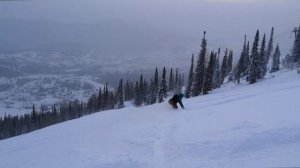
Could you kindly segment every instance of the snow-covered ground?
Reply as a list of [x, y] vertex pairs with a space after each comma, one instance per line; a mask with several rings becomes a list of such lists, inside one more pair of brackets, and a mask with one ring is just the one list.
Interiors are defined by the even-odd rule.
[[51, 107], [54, 103], [59, 103], [65, 100], [73, 100], [78, 99], [78, 100], [86, 102], [89, 97], [94, 93], [98, 93], [97, 92], [99, 88], [104, 86], [99, 82], [99, 78], [90, 76], [61, 75], [27, 75], [22, 77], [8, 78], [0, 77], [0, 118], [7, 114], [15, 116], [16, 115], [20, 115], [32, 112], [32, 105], [35, 104], [37, 108], [41, 105], [46, 105]]
[[21, 167], [26, 168], [138, 168], [144, 168], [221, 167], [285, 167], [300, 166], [300, 105], [299, 101], [300, 95], [300, 75], [294, 71], [290, 72], [282, 72], [275, 74], [275, 78], [270, 78], [253, 85], [234, 86], [234, 84], [228, 84], [209, 95], [183, 100], [186, 110], [172, 110], [166, 102], [161, 104], [138, 108], [130, 106], [120, 110], [114, 110], [98, 113], [56, 125], [24, 135], [0, 141], [0, 167], [11, 168]]

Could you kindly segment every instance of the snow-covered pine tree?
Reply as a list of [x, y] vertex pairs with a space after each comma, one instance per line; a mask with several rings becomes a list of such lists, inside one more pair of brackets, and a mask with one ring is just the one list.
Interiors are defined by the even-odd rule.
[[240, 68], [240, 64], [239, 66], [240, 62], [240, 57], [238, 61], [236, 64], [236, 65], [233, 66], [232, 74], [234, 82], [238, 83], [239, 85], [240, 82], [241, 75], [240, 71], [241, 73]]
[[239, 84], [240, 83], [241, 75], [241, 69], [240, 64], [241, 56], [238, 61], [233, 67], [232, 74], [232, 78], [235, 83]]
[[174, 81], [173, 70], [171, 67], [169, 78], [169, 91], [173, 91], [174, 87]]
[[140, 98], [141, 104], [143, 104], [145, 100], [145, 92], [144, 83], [143, 76], [141, 73], [140, 77], [139, 86]]
[[159, 83], [158, 70], [156, 66], [154, 77], [154, 85], [156, 94], [158, 94], [159, 88]]
[[130, 94], [129, 91], [130, 93], [129, 81], [127, 80], [124, 86], [124, 99], [125, 101], [129, 101], [130, 99], [129, 98]]
[[194, 81], [192, 94], [194, 95], [192, 96], [197, 96], [201, 94], [203, 87], [204, 83], [205, 71], [205, 58], [207, 51], [207, 40], [205, 38], [206, 33], [204, 30], [204, 33], [202, 41], [201, 48], [198, 59], [196, 66], [195, 72], [195, 76]]
[[230, 81], [234, 80], [233, 69], [233, 51], [231, 50], [230, 49], [228, 58], [227, 63], [227, 71], [228, 81]]
[[163, 70], [162, 77], [160, 85], [160, 88], [158, 94], [158, 101], [159, 103], [163, 102], [166, 97], [167, 99], [168, 94], [167, 93], [167, 89], [166, 78], [165, 80], [166, 76], [166, 70], [164, 66]]
[[152, 91], [154, 87], [153, 88], [154, 85], [153, 80], [151, 77], [150, 82], [147, 89], [148, 91], [147, 95], [146, 96], [146, 103], [147, 105], [151, 105], [152, 104], [151, 101]]
[[225, 55], [224, 55], [221, 67], [221, 85], [223, 83], [226, 76], [227, 76], [227, 71], [228, 73], [227, 67], [228, 53], [228, 49], [225, 50]]
[[102, 107], [103, 109], [107, 109], [108, 103], [108, 95], [109, 97], [108, 92], [108, 84], [106, 83], [104, 87], [103, 96]]
[[176, 88], [178, 87], [179, 79], [179, 75], [178, 68], [176, 68], [175, 79], [173, 87]]
[[244, 41], [244, 42], [241, 54], [239, 59], [234, 69], [234, 77], [237, 83], [239, 84], [240, 82], [240, 78], [244, 76], [247, 70], [248, 65], [247, 60], [247, 41], [246, 36], [245, 34]]
[[209, 63], [206, 70], [205, 76], [205, 80], [203, 90], [203, 94], [208, 94], [213, 88], [214, 71], [216, 63], [216, 54], [213, 52], [211, 52], [210, 57]]
[[172, 75], [173, 73], [172, 78], [172, 82], [171, 80], [172, 85], [172, 89], [170, 89], [171, 91], [174, 90], [175, 86], [176, 87], [175, 79], [174, 70], [173, 72]]
[[141, 97], [141, 93], [139, 89], [139, 85], [138, 81], [136, 81], [135, 88], [134, 103], [136, 106], [140, 106], [142, 104]]
[[[91, 113], [96, 111], [97, 109], [98, 104], [97, 102], [98, 98], [97, 94], [92, 94], [88, 100], [87, 107], [88, 114], [89, 113]], [[69, 115], [67, 111], [65, 114], [62, 114], [62, 121], [64, 121], [69, 119]], [[67, 106], [69, 107], [69, 103]], [[62, 109], [64, 109], [63, 107]]]
[[146, 105], [147, 103], [147, 99], [149, 92], [149, 85], [146, 79], [144, 79], [143, 88], [143, 100]]
[[292, 50], [292, 55], [294, 62], [295, 63], [299, 64], [297, 65], [300, 66], [300, 25], [299, 28], [298, 27], [296, 35]]
[[102, 108], [102, 90], [100, 86], [97, 99], [97, 110], [101, 110]]
[[252, 47], [251, 56], [249, 71], [249, 83], [251, 84], [256, 83], [257, 79], [258, 79], [260, 74], [258, 73], [260, 72], [259, 70], [260, 66], [259, 61], [259, 54], [258, 50], [259, 36], [259, 30], [257, 30], [255, 37], [255, 39]]
[[227, 61], [227, 75], [229, 75], [232, 70], [233, 64], [233, 51], [231, 50], [230, 49], [229, 54]]
[[125, 101], [128, 101], [133, 99], [134, 87], [133, 88], [132, 83], [127, 80], [127, 81], [124, 87], [124, 97]]
[[32, 121], [33, 127], [36, 127], [37, 125], [37, 121], [38, 113], [36, 109], [34, 104], [33, 103], [32, 111], [31, 116], [32, 114]]
[[114, 109], [114, 106], [117, 102], [117, 100], [116, 100], [113, 92], [109, 92], [108, 104], [108, 108], [106, 109]]
[[246, 53], [245, 62], [246, 68], [245, 69], [244, 76], [247, 76], [246, 80], [249, 81], [248, 75], [249, 77], [249, 71], [251, 62], [250, 59], [251, 61], [250, 50], [250, 43], [248, 40], [247, 45]]
[[123, 79], [121, 79], [119, 83], [118, 92], [118, 100], [119, 98], [118, 103], [118, 107], [119, 109], [125, 107], [124, 103], [123, 90]]
[[220, 88], [221, 84], [221, 73], [219, 60], [220, 50], [218, 52], [218, 57], [217, 55], [216, 62], [214, 76], [214, 89], [216, 88]]
[[182, 81], [183, 83], [183, 74], [179, 74], [178, 81], [178, 85], [175, 89], [176, 94], [177, 93], [181, 93], [181, 89], [183, 85]]
[[264, 63], [265, 64], [263, 68], [263, 76], [265, 76], [265, 75], [268, 70], [268, 66], [269, 60], [273, 52], [273, 39], [274, 33], [274, 29], [272, 26], [270, 38], [268, 44], [266, 51]]
[[186, 92], [185, 94], [186, 98], [190, 98], [192, 95], [192, 86], [193, 82], [194, 70], [194, 52], [192, 55], [190, 70], [189, 69], [188, 83], [186, 88]]
[[240, 65], [239, 65], [241, 77], [244, 76], [245, 76], [248, 66], [249, 62], [249, 54], [247, 52], [247, 38], [245, 34], [243, 47], [241, 55], [239, 62]]
[[150, 98], [149, 102], [151, 102], [148, 104], [155, 104], [157, 99], [157, 94], [154, 82], [152, 78], [151, 77], [149, 88], [149, 93], [150, 91], [149, 96], [149, 100]]
[[240, 84], [240, 80], [242, 76], [242, 65], [243, 67], [242, 54], [238, 61], [235, 67], [234, 68], [233, 73], [234, 71], [234, 80], [239, 84]]
[[[52, 110], [54, 116], [58, 114], [57, 112], [56, 105], [57, 104], [54, 104]], [[82, 106], [82, 102], [81, 105]], [[82, 108], [82, 109], [83, 109], [84, 108]]]
[[282, 63], [283, 67], [287, 69], [293, 69], [294, 59], [292, 55], [288, 54], [287, 54], [283, 60]]
[[259, 76], [258, 77], [259, 79], [263, 78], [265, 74], [264, 69], [265, 65], [266, 66], [265, 64], [266, 60], [265, 62], [266, 57], [265, 44], [266, 46], [265, 42], [266, 44], [266, 35], [264, 34], [261, 45], [259, 55], [259, 65], [258, 72]]
[[182, 74], [181, 83], [181, 87], [179, 88], [182, 88], [185, 84], [185, 76], [183, 72]]
[[280, 68], [280, 57], [281, 53], [280, 52], [279, 45], [277, 44], [273, 57], [273, 60], [271, 69], [270, 73], [275, 72], [277, 72]]

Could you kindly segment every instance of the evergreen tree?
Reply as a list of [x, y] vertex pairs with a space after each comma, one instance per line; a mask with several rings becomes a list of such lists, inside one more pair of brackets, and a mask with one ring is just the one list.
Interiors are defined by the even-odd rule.
[[181, 89], [183, 85], [182, 80], [182, 74], [180, 74], [179, 73], [178, 84], [175, 90], [176, 90], [176, 93], [181, 93]]
[[141, 94], [138, 81], [136, 81], [135, 88], [134, 103], [136, 106], [140, 106], [142, 104], [141, 95]]
[[125, 101], [129, 101], [130, 100], [129, 96], [130, 94], [129, 91], [130, 93], [129, 81], [127, 80], [124, 86], [124, 99]]
[[172, 91], [174, 88], [174, 79], [173, 74], [173, 70], [172, 67], [170, 72], [169, 79], [169, 91]]
[[108, 102], [108, 106], [107, 109], [114, 109], [114, 105], [116, 104], [117, 100], [115, 100], [115, 97], [113, 92], [109, 92]]
[[156, 93], [158, 93], [159, 89], [159, 79], [158, 74], [158, 70], [156, 67], [154, 78], [154, 85]]
[[145, 80], [147, 79], [144, 79], [143, 88], [143, 100], [146, 105], [147, 103], [147, 97], [149, 92], [148, 88], [149, 90], [149, 85], [147, 81]]
[[193, 75], [194, 77], [194, 54], [192, 54], [191, 64], [189, 72], [188, 83], [186, 90], [186, 98], [190, 98], [192, 93]]
[[145, 100], [145, 93], [144, 82], [142, 74], [141, 74], [140, 78], [139, 87], [139, 92], [141, 93], [139, 93], [141, 104], [143, 104]]
[[231, 50], [230, 49], [229, 54], [227, 61], [227, 75], [232, 71], [233, 63], [233, 51]]
[[268, 63], [273, 51], [273, 39], [274, 33], [274, 29], [272, 26], [270, 38], [268, 44], [266, 51], [264, 63], [265, 64], [263, 68], [263, 77], [266, 73], [268, 68]]
[[245, 37], [242, 51], [238, 64], [240, 73], [241, 75], [239, 76], [244, 76], [246, 73], [248, 67], [249, 61], [249, 53], [247, 53], [247, 38], [245, 34]]
[[216, 88], [220, 88], [221, 84], [221, 73], [219, 60], [220, 50], [218, 52], [218, 57], [216, 58], [216, 62], [214, 76], [214, 89]]
[[158, 93], [158, 101], [159, 103], [163, 102], [166, 97], [167, 99], [168, 94], [167, 93], [167, 89], [166, 78], [165, 80], [166, 76], [166, 70], [164, 66], [163, 70], [162, 77], [160, 85], [160, 89]]
[[246, 36], [245, 34], [244, 42], [241, 54], [236, 66], [235, 65], [234, 72], [234, 76], [236, 77], [234, 77], [238, 84], [240, 83], [240, 78], [244, 76], [246, 73], [248, 66], [248, 62], [247, 62], [249, 58], [246, 57], [248, 57], [247, 50], [247, 41]]
[[259, 54], [259, 60], [258, 58], [259, 63], [258, 74], [259, 75], [258, 78], [263, 78], [265, 74], [264, 70], [266, 65], [266, 56], [265, 45], [266, 39], [265, 41], [266, 35], [264, 34], [262, 41], [262, 42]]
[[130, 83], [127, 79], [127, 81], [124, 87], [124, 97], [125, 101], [128, 101], [133, 99], [134, 88], [132, 88], [132, 83]]
[[272, 73], [273, 72], [277, 72], [280, 68], [280, 54], [281, 56], [280, 51], [278, 43], [277, 45], [273, 56], [273, 60], [271, 70], [270, 72]]
[[227, 69], [227, 64], [228, 60], [227, 62], [228, 58], [228, 49], [226, 49], [225, 52], [225, 54], [223, 58], [221, 69], [221, 85], [223, 83], [225, 78], [227, 75], [228, 70]]
[[242, 76], [242, 72], [243, 60], [242, 62], [243, 58], [242, 60], [242, 54], [238, 62], [237, 63], [237, 64], [234, 69], [234, 78], [237, 83], [240, 84], [240, 80]]
[[293, 65], [294, 61], [293, 63], [294, 59], [293, 56], [289, 54], [287, 54], [284, 59], [282, 63], [283, 63], [283, 67], [289, 69], [293, 69]]
[[183, 72], [182, 74], [181, 83], [181, 87], [185, 85], [185, 76]]
[[292, 52], [292, 56], [294, 60], [294, 63], [297, 63], [299, 67], [300, 63], [300, 25], [299, 28], [297, 30], [296, 37], [295, 35], [295, 40], [293, 46]]
[[235, 66], [234, 66], [233, 70], [234, 82], [238, 82], [236, 83], [240, 84], [241, 75], [241, 71], [240, 62], [241, 58], [239, 58], [239, 60]]
[[157, 91], [156, 91], [154, 82], [151, 77], [150, 87], [149, 85], [150, 95], [149, 94], [150, 98], [149, 99], [150, 103], [148, 104], [155, 104], [157, 99]]
[[105, 109], [107, 109], [108, 105], [108, 100], [109, 96], [108, 89], [108, 84], [106, 83], [104, 87], [103, 99], [101, 100], [103, 100], [102, 104], [102, 108]]
[[250, 49], [249, 40], [246, 44], [246, 35], [245, 37], [245, 41], [244, 45], [245, 44], [243, 48], [243, 52], [244, 50], [242, 61], [243, 63], [241, 67], [242, 69], [242, 75], [243, 77], [247, 75], [248, 73], [248, 72], [250, 65]]
[[119, 109], [125, 107], [124, 103], [123, 90], [123, 79], [121, 79], [119, 83], [118, 92], [119, 102], [118, 107]]
[[251, 58], [250, 53], [250, 43], [248, 40], [247, 45], [247, 47], [245, 61], [245, 65], [247, 65], [247, 67], [245, 71], [245, 75], [244, 73], [245, 76], [249, 74], [249, 72], [251, 61], [251, 60], [250, 56]]
[[208, 66], [206, 70], [205, 77], [205, 81], [203, 90], [203, 94], [208, 94], [213, 88], [214, 71], [216, 63], [216, 55], [212, 52], [211, 51], [210, 60]]
[[251, 55], [251, 59], [249, 71], [249, 83], [251, 84], [256, 83], [257, 79], [258, 79], [260, 74], [258, 73], [260, 72], [259, 70], [260, 66], [259, 61], [259, 54], [258, 50], [259, 36], [259, 30], [257, 30], [255, 37], [255, 38], [252, 48]]
[[35, 105], [33, 105], [32, 112], [32, 119], [33, 127], [37, 127], [37, 125], [38, 113], [35, 107]]
[[197, 96], [201, 94], [203, 88], [205, 75], [205, 58], [207, 51], [207, 40], [205, 38], [206, 33], [204, 30], [204, 33], [202, 41], [201, 48], [195, 71], [195, 77], [193, 87], [193, 96]]
[[101, 110], [102, 106], [102, 93], [101, 86], [99, 89], [97, 101], [97, 110]]
[[179, 83], [179, 77], [178, 68], [176, 68], [176, 71], [174, 84], [174, 88], [177, 88]]

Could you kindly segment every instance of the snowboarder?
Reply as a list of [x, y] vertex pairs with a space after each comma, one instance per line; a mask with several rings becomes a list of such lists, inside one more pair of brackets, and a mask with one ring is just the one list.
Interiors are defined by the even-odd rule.
[[182, 99], [184, 95], [182, 94], [178, 94], [180, 95], [176, 94], [169, 100], [169, 104], [175, 109], [178, 109], [177, 103], [179, 103], [182, 108], [183, 110], [184, 108], [184, 107], [182, 103]]

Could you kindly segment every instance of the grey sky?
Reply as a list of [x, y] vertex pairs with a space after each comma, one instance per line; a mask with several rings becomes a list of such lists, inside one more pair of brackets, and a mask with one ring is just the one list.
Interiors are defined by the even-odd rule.
[[[274, 26], [276, 35], [284, 44], [291, 34], [291, 29], [300, 23], [300, 0], [33, 0], [31, 1], [0, 1], [0, 19], [14, 18], [23, 19], [34, 19], [58, 21], [60, 22], [95, 23], [99, 21], [112, 20], [116, 19], [126, 24], [137, 26], [141, 25], [147, 27], [155, 29], [156, 31], [178, 33], [194, 37], [200, 40], [205, 29], [208, 33], [208, 38], [211, 43], [209, 44], [212, 48], [220, 46], [224, 46], [236, 49], [237, 47], [241, 48], [240, 44], [244, 34], [248, 34], [249, 40], [252, 41], [257, 28], [268, 35], [272, 26]], [[200, 44], [195, 44], [195, 49]]]
[[294, 14], [298, 14], [298, 16], [290, 17], [290, 19], [295, 19], [300, 17], [298, 12], [300, 8], [300, 0], [125, 0], [47, 0], [26, 0], [24, 1], [2, 1], [0, 7], [0, 17], [3, 18], [15, 17], [20, 18], [38, 18], [65, 21], [85, 22], [96, 21], [100, 19], [117, 18], [128, 20], [146, 20], [151, 19], [160, 20], [175, 19], [196, 21], [195, 18], [201, 18], [214, 16], [217, 17], [226, 17], [231, 16], [240, 18], [241, 14], [245, 14], [247, 18], [251, 12], [251, 16], [261, 16], [266, 17], [271, 15], [280, 16], [290, 16]]

